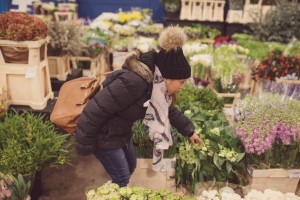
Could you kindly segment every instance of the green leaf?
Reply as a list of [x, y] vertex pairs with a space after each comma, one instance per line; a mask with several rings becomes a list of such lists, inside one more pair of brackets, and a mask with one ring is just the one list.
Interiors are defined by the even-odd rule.
[[226, 168], [229, 175], [232, 170], [232, 164], [230, 162], [226, 161]]
[[236, 157], [236, 161], [234, 162], [240, 162], [243, 158], [245, 156], [245, 152], [243, 153], [239, 153]]
[[202, 160], [207, 160], [207, 155], [204, 153], [200, 151], [198, 155], [199, 159]]
[[221, 167], [225, 161], [225, 159], [224, 159], [220, 157], [219, 157], [217, 153], [214, 153], [213, 161], [214, 163], [218, 168], [218, 169], [222, 170], [222, 167]]

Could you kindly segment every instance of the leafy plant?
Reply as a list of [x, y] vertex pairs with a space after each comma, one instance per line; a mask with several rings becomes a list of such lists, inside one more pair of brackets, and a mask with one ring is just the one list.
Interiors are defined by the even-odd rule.
[[207, 89], [199, 89], [194, 86], [190, 84], [186, 84], [183, 89], [179, 92], [176, 101], [177, 99], [177, 105], [179, 109], [183, 112], [187, 110], [190, 110], [190, 108], [195, 106], [202, 110], [211, 111], [222, 112], [223, 106], [224, 106], [223, 101], [223, 100], [218, 98], [216, 94], [210, 89], [206, 88]]
[[[135, 122], [132, 129], [133, 131], [133, 136], [132, 138], [134, 146], [134, 150], [138, 158], [152, 158], [153, 154], [154, 142], [150, 140], [148, 131], [147, 126], [142, 122], [144, 121], [140, 120], [136, 122]], [[175, 156], [176, 152], [176, 146], [174, 145], [169, 147], [169, 149], [164, 152], [164, 157], [167, 158], [172, 158]], [[172, 130], [172, 135], [173, 143], [176, 144], [177, 134], [177, 132], [173, 131]]]
[[88, 200], [94, 200], [98, 199], [105, 200], [117, 200], [121, 199], [128, 200], [139, 200], [137, 199], [146, 200], [195, 200], [195, 197], [191, 197], [187, 196], [174, 194], [171, 192], [166, 190], [154, 191], [150, 189], [142, 187], [128, 187], [130, 186], [120, 188], [117, 184], [111, 183], [110, 181], [95, 189], [90, 190], [86, 193], [87, 199]]
[[193, 146], [187, 141], [180, 143], [178, 155], [176, 157], [176, 169], [175, 173], [176, 183], [185, 185], [189, 190], [193, 192], [196, 183], [200, 182], [213, 181], [226, 182], [228, 181], [236, 183], [238, 179], [239, 184], [245, 184], [247, 180], [242, 176], [245, 172], [245, 166], [242, 161], [245, 153], [242, 153], [242, 147], [234, 133], [234, 130], [230, 127], [226, 118], [222, 113], [205, 111], [201, 110], [193, 106], [192, 110], [185, 111], [185, 115], [189, 117], [193, 122], [195, 126], [195, 132], [200, 135], [203, 141], [202, 146]]
[[0, 39], [5, 40], [22, 41], [29, 40], [29, 41], [41, 39], [46, 38], [48, 33], [48, 28], [46, 24], [40, 19], [31, 15], [25, 13], [17, 12], [5, 12], [7, 13], [0, 14]]
[[231, 37], [237, 40], [237, 41], [239, 45], [244, 47], [245, 48], [249, 49], [249, 51], [248, 56], [253, 59], [256, 60], [256, 59], [261, 60], [262, 60], [268, 57], [268, 53], [274, 51], [281, 51], [283, 52], [287, 47], [286, 45], [281, 43], [275, 42], [263, 42], [256, 39], [255, 40], [255, 36], [246, 34], [235, 34]]
[[211, 89], [198, 89], [191, 85], [186, 84], [183, 90], [180, 91], [177, 99], [179, 108], [193, 123], [195, 127], [195, 133], [199, 135], [203, 141], [203, 146], [192, 146], [187, 140], [187, 138], [179, 136], [177, 144], [179, 151], [176, 157], [176, 167], [175, 176], [177, 184], [182, 184], [187, 186], [190, 191], [194, 191], [195, 183], [213, 180], [222, 181], [236, 181], [237, 178], [242, 183], [246, 183], [242, 175], [245, 171], [245, 167], [242, 161], [243, 155], [241, 146], [242, 147], [229, 124], [225, 116], [222, 112], [223, 106], [223, 100], [217, 98], [216, 94]]
[[8, 113], [4, 121], [0, 125], [0, 171], [4, 173], [8, 173], [13, 175], [22, 174], [27, 177], [29, 177], [38, 171], [45, 167], [55, 167], [67, 163], [71, 156], [68, 149], [71, 143], [67, 140], [70, 135], [64, 134], [58, 134], [55, 130], [53, 124], [42, 115], [35, 115], [31, 113], [18, 114], [15, 110], [15, 112]]
[[300, 35], [299, 31], [300, 25], [300, 8], [287, 0], [277, 0], [277, 4], [275, 9], [268, 12], [262, 21], [254, 24], [250, 26], [253, 33], [259, 40], [264, 41], [275, 41], [280, 42], [287, 43], [294, 37], [300, 40]]
[[58, 21], [54, 22], [50, 22], [48, 26], [49, 26], [49, 32], [50, 40], [48, 46], [48, 55], [51, 56], [62, 56], [66, 55], [73, 56], [79, 56], [83, 50], [84, 44], [84, 43], [82, 35], [82, 31], [79, 27], [74, 24], [70, 22], [65, 21], [61, 22], [62, 21]]
[[193, 40], [207, 38], [214, 38], [222, 33], [217, 29], [211, 27], [199, 24], [194, 24], [191, 26], [185, 26], [183, 29], [189, 39]]

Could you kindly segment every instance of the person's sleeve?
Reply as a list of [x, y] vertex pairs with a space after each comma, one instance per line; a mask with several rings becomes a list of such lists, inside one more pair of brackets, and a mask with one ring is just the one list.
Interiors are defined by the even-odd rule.
[[[114, 114], [119, 112], [125, 109], [130, 105], [136, 101], [142, 96], [145, 91], [145, 86], [146, 82], [137, 75], [129, 74], [125, 73], [119, 77], [101, 91], [96, 94], [91, 100], [89, 100], [83, 111], [79, 117], [75, 134], [76, 142], [76, 146], [78, 154], [87, 155], [94, 152], [96, 140], [97, 135], [101, 129], [105, 124]], [[130, 78], [126, 77], [130, 75]]]
[[190, 120], [180, 111], [176, 107], [171, 105], [169, 108], [169, 116], [170, 124], [178, 130], [179, 132], [180, 133], [185, 136], [190, 137], [193, 135], [194, 131], [194, 126]]

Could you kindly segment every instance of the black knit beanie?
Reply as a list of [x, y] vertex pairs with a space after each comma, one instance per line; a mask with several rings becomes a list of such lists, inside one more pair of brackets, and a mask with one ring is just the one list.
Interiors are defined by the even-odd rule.
[[186, 36], [182, 29], [178, 27], [174, 27], [170, 26], [163, 31], [160, 35], [158, 41], [159, 39], [159, 44], [161, 48], [156, 58], [156, 64], [164, 78], [177, 80], [186, 79], [191, 76], [191, 68], [183, 53], [182, 46], [186, 40]]

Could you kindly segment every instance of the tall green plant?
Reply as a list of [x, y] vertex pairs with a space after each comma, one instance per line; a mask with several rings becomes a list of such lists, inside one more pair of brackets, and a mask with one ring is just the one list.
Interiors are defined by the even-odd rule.
[[288, 43], [293, 37], [300, 38], [300, 31], [299, 33], [300, 25], [300, 8], [294, 4], [289, 2], [288, 0], [277, 0], [277, 5], [275, 9], [267, 13], [263, 20], [250, 26], [251, 29], [255, 35], [259, 40], [266, 41], [274, 41]]
[[36, 115], [32, 113], [27, 113], [19, 114], [16, 112], [8, 113], [5, 119], [0, 125], [0, 171], [4, 173], [8, 173], [13, 175], [22, 174], [29, 177], [38, 171], [45, 167], [55, 167], [69, 162], [70, 156], [68, 149], [71, 143], [68, 140], [69, 135], [57, 133], [52, 123], [45, 119], [44, 115]]

